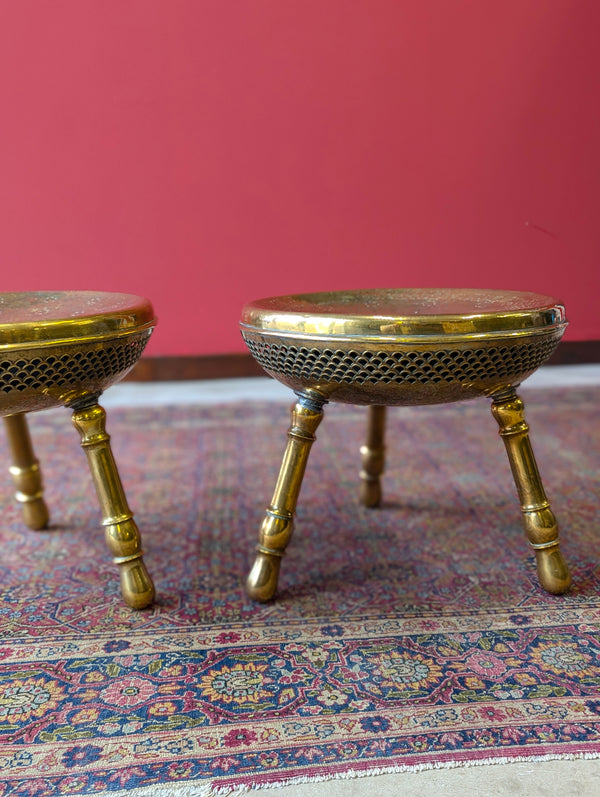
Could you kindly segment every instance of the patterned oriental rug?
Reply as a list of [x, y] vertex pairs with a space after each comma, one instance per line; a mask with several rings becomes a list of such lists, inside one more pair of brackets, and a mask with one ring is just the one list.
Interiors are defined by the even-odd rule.
[[124, 607], [99, 525], [99, 512], [85, 460], [66, 410], [32, 415], [30, 422], [54, 521], [50, 531], [34, 533], [22, 527], [7, 475], [0, 485], [3, 510], [0, 579], [0, 795], [64, 795], [204, 795], [289, 782], [485, 762], [600, 755], [600, 584], [598, 566], [600, 519], [600, 389], [527, 390], [524, 386], [533, 443], [547, 491], [562, 526], [563, 549], [572, 569], [574, 588], [566, 597], [549, 596], [538, 585], [505, 452], [486, 401], [390, 410], [383, 508], [368, 511], [357, 504], [359, 454], [365, 423], [364, 408], [329, 405], [312, 452], [299, 503], [295, 536], [284, 562], [278, 601], [264, 606], [248, 601], [242, 587], [264, 509], [271, 497], [288, 423], [288, 406], [273, 403], [110, 411], [108, 423], [126, 490], [144, 537], [146, 557], [160, 596], [154, 609], [135, 613]]

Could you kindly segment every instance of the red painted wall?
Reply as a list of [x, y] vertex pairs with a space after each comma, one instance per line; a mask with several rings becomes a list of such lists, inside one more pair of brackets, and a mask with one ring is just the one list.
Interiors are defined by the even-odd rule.
[[243, 351], [236, 324], [244, 301], [269, 294], [349, 287], [456, 285], [536, 290], [561, 296], [571, 319], [569, 339], [600, 339], [600, 226], [598, 218], [600, 185], [600, 2], [594, 0], [171, 0], [22, 0], [0, 3], [0, 259], [2, 289], [86, 288], [137, 292], [151, 297], [161, 321], [148, 351], [156, 355]]

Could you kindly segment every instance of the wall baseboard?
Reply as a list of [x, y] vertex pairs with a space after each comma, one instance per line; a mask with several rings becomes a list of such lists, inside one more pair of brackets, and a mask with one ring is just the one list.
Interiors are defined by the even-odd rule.
[[[186, 356], [143, 357], [125, 379], [131, 381], [171, 381], [217, 379], [264, 376], [265, 372], [248, 353]], [[549, 361], [548, 365], [600, 363], [600, 340], [595, 341], [563, 341]]]
[[256, 376], [264, 376], [265, 372], [256, 362], [249, 353], [231, 354], [184, 356], [143, 357], [125, 378], [130, 381], [171, 381], [217, 379]]
[[585, 341], [563, 341], [559, 346], [548, 362], [548, 365], [583, 364], [589, 364], [600, 363], [600, 340], [587, 340]]

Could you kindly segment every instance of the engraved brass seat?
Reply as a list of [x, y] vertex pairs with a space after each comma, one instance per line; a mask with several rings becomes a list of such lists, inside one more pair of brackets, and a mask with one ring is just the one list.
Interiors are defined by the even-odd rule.
[[526, 292], [459, 289], [394, 289], [321, 293], [266, 298], [244, 306], [240, 331], [251, 353], [265, 371], [297, 393], [288, 440], [274, 494], [260, 530], [257, 554], [246, 584], [249, 596], [262, 602], [273, 598], [277, 588], [281, 559], [292, 534], [294, 513], [311, 446], [328, 400], [368, 405], [367, 436], [360, 451], [362, 462], [360, 499], [365, 506], [376, 507], [381, 501], [380, 477], [384, 467], [384, 434], [386, 406], [433, 404], [484, 396], [492, 399], [492, 412], [500, 428], [521, 503], [525, 531], [535, 553], [539, 583], [550, 593], [563, 594], [570, 585], [570, 574], [559, 548], [558, 525], [547, 500], [530, 443], [523, 404], [516, 392], [518, 385], [548, 359], [561, 339], [567, 324], [563, 306], [553, 298]]
[[101, 508], [107, 544], [119, 569], [123, 599], [130, 607], [138, 609], [150, 605], [154, 598], [154, 586], [143, 562], [140, 534], [126, 499], [105, 427], [105, 411], [98, 403], [99, 396], [108, 387], [121, 379], [137, 362], [156, 324], [152, 304], [139, 297], [116, 293], [66, 291], [62, 292], [22, 292], [0, 293], [0, 415], [4, 418], [12, 459], [11, 471], [26, 526], [37, 531], [47, 527], [49, 514], [44, 500], [40, 467], [34, 454], [25, 413], [60, 406], [71, 408], [73, 424], [80, 434]]

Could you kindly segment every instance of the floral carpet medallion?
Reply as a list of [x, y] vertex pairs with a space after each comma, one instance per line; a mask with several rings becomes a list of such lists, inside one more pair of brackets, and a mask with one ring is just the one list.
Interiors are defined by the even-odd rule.
[[597, 389], [525, 390], [532, 439], [547, 491], [562, 526], [563, 549], [573, 573], [573, 590], [564, 597], [550, 596], [540, 589], [520, 524], [520, 511], [503, 448], [485, 401], [390, 411], [383, 507], [365, 510], [355, 501], [365, 411], [340, 405], [329, 406], [309, 463], [297, 514], [296, 534], [284, 562], [278, 600], [263, 606], [247, 600], [242, 586], [263, 511], [270, 498], [287, 429], [287, 407], [274, 404], [123, 410], [109, 412], [109, 429], [127, 493], [143, 535], [146, 562], [157, 584], [158, 601], [150, 611], [132, 612], [121, 603], [116, 573], [104, 546], [93, 489], [66, 411], [29, 416], [36, 452], [42, 464], [53, 521], [49, 532], [30, 532], [22, 526], [7, 477], [0, 486], [3, 509], [0, 608], [0, 797], [127, 793], [169, 794], [176, 784], [187, 784], [189, 793], [364, 772], [542, 757], [600, 756], [600, 591], [597, 541], [600, 530], [600, 394]]

